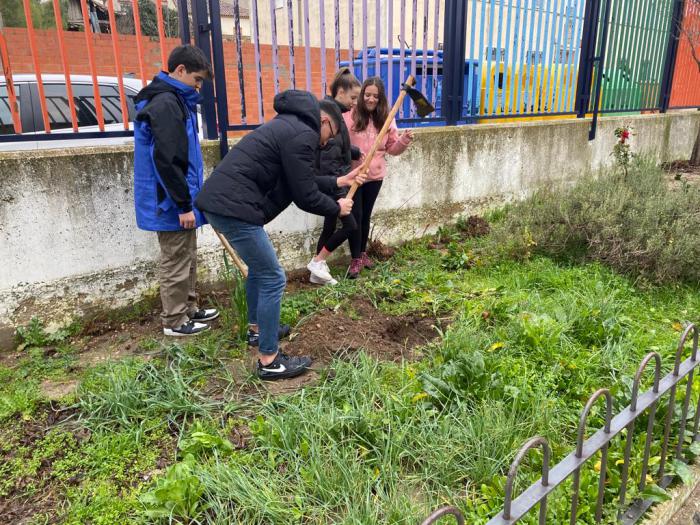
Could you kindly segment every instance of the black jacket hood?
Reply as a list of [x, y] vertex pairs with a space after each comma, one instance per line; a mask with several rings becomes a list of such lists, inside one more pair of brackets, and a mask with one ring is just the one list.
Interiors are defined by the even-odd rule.
[[296, 90], [287, 90], [275, 96], [273, 107], [278, 114], [291, 114], [296, 116], [316, 132], [320, 133], [320, 107], [317, 98], [312, 94], [306, 91]]

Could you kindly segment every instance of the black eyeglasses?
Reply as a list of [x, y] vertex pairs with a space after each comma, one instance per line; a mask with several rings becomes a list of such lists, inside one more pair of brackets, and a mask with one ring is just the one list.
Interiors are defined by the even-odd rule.
[[334, 129], [332, 124], [331, 123], [330, 119], [325, 121], [324, 122], [328, 124], [331, 130], [331, 134], [334, 138], [336, 136], [338, 132], [335, 130]]

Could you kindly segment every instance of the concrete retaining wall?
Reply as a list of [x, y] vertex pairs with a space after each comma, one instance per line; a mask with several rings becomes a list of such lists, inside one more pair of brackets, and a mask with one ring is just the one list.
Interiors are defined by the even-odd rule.
[[[97, 309], [125, 306], [156, 285], [154, 269], [158, 251], [155, 235], [135, 228], [132, 188], [133, 152], [131, 146], [7, 153], [0, 156], [0, 347], [9, 345], [15, 328], [36, 316], [58, 323]], [[464, 213], [474, 213], [513, 199], [521, 199], [539, 185], [574, 181], [582, 175], [610, 164], [615, 127], [629, 123], [636, 129], [632, 147], [638, 152], [655, 155], [659, 161], [689, 159], [700, 124], [700, 113], [694, 111], [665, 114], [601, 119], [596, 141], [587, 142], [588, 121], [568, 120], [418, 130], [416, 143], [402, 156], [390, 159], [389, 175], [378, 200], [375, 225], [383, 241], [394, 242], [420, 236]], [[284, 265], [290, 269], [304, 265], [314, 246], [323, 220], [292, 207], [267, 227]], [[200, 234], [201, 279], [215, 281], [222, 263], [218, 241], [207, 226]], [[217, 144], [204, 146], [208, 173], [217, 161]]]

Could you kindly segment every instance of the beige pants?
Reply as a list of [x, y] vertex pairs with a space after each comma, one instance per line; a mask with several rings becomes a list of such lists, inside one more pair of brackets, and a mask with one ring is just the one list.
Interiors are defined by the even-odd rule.
[[189, 319], [198, 309], [196, 302], [196, 250], [197, 246], [196, 235], [196, 229], [190, 230], [157, 232], [161, 251], [159, 270], [160, 292], [163, 310], [161, 316], [163, 326], [167, 328], [178, 328], [190, 320]]

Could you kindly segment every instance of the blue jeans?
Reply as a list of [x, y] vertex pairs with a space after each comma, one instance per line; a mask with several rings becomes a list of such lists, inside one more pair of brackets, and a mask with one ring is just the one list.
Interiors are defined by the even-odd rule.
[[259, 351], [264, 354], [273, 355], [278, 351], [278, 338], [281, 302], [286, 284], [286, 275], [279, 263], [275, 250], [263, 227], [221, 215], [205, 212], [206, 217], [211, 226], [226, 238], [246, 264], [249, 272], [246, 284], [246, 290], [248, 309], [248, 320], [250, 324], [257, 324], [259, 328]]

